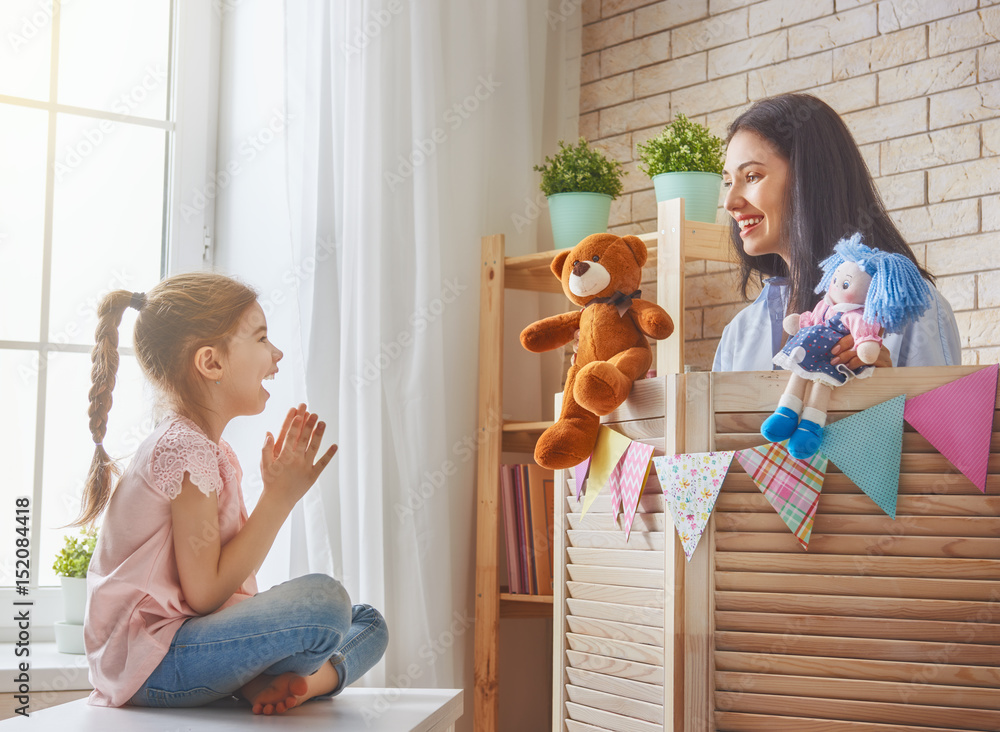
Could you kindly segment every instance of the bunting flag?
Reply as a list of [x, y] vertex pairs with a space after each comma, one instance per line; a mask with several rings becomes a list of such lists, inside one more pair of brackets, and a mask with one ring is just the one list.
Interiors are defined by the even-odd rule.
[[629, 438], [607, 427], [602, 425], [599, 430], [596, 444], [591, 459], [581, 514], [581, 518], [586, 514], [596, 497], [608, 482], [612, 472], [632, 442]]
[[590, 456], [578, 465], [573, 468], [576, 494], [577, 501], [579, 502], [583, 494], [583, 490], [589, 467], [591, 460]]
[[903, 420], [906, 397], [902, 395], [827, 425], [819, 451], [835, 464], [849, 479], [873, 500], [887, 514], [895, 520], [902, 444]]
[[[624, 526], [626, 541], [628, 540], [639, 500], [649, 472], [653, 446], [637, 441], [633, 441], [616, 467], [609, 482], [612, 487], [612, 513], [616, 518], [621, 508], [624, 512]], [[617, 508], [614, 500], [617, 494]]]
[[963, 474], [985, 493], [987, 471], [996, 395], [999, 366], [995, 364], [906, 401], [903, 417]]
[[819, 451], [808, 460], [797, 460], [787, 451], [787, 441], [737, 451], [734, 455], [804, 548], [807, 549], [825, 475], [827, 457]]
[[734, 455], [734, 451], [686, 454], [657, 457], [652, 458], [664, 494], [664, 498], [687, 559], [689, 562], [708, 522]]

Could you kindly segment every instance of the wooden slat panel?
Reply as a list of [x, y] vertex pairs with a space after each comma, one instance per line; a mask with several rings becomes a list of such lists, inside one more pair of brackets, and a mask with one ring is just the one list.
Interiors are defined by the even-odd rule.
[[623, 549], [663, 551], [663, 532], [646, 532], [632, 533], [626, 541], [624, 532], [567, 530], [570, 546], [578, 547], [604, 549]]
[[663, 684], [663, 668], [660, 666], [628, 661], [575, 651], [566, 650], [567, 657], [572, 667], [651, 684]]
[[575, 581], [611, 585], [618, 585], [662, 590], [664, 586], [663, 571], [618, 568], [585, 566], [572, 564], [567, 567], [570, 578]]
[[664, 636], [663, 629], [605, 620], [598, 620], [570, 615], [566, 619], [571, 631], [583, 635], [608, 638], [663, 647]]
[[753, 571], [766, 566], [770, 572], [779, 572], [855, 575], [860, 576], [881, 576], [991, 580], [1000, 580], [1000, 560], [992, 559], [923, 558], [909, 557], [812, 555], [804, 553], [796, 547], [796, 554], [784, 554], [741, 552], [726, 552], [716, 554], [716, 568], [723, 571]]
[[1000, 668], [985, 666], [965, 666], [940, 663], [932, 665], [917, 663], [853, 659], [824, 658], [820, 663], [815, 657], [775, 653], [764, 654], [719, 651], [715, 653], [716, 670], [803, 676], [888, 681], [911, 683], [917, 681], [942, 685], [981, 687], [992, 689], [1000, 688]]
[[820, 615], [805, 615], [728, 611], [720, 611], [715, 614], [717, 630], [725, 630], [783, 634], [789, 632], [804, 634], [864, 638], [878, 638], [902, 640], [937, 641], [946, 643], [965, 642], [983, 644], [1000, 644], [1000, 624], [988, 623], [965, 623], [930, 620], [906, 620], [883, 618], [866, 618]]
[[638, 700], [662, 705], [663, 690], [661, 685], [645, 683], [601, 674], [581, 669], [567, 668], [567, 674], [574, 685]]
[[[906, 556], [974, 558], [993, 559], [998, 554], [998, 543], [996, 538], [934, 537], [846, 535], [819, 535], [813, 534], [809, 543], [809, 554], [846, 554], [855, 555], [878, 554], [892, 556]], [[799, 545], [793, 534], [740, 532], [716, 532], [716, 547], [718, 551], [786, 552]]]
[[959, 601], [859, 597], [842, 597], [827, 595], [807, 595], [755, 592], [720, 592], [716, 593], [716, 609], [721, 610], [802, 614], [820, 614], [857, 617], [877, 617], [924, 620], [938, 620], [980, 622], [985, 618], [1000, 622], [995, 603]]
[[913, 598], [953, 600], [988, 601], [995, 598], [1000, 590], [996, 582], [987, 581], [843, 576], [740, 572], [716, 572], [716, 589], [724, 591], [759, 591], [793, 593], [799, 594]]
[[567, 685], [568, 695], [571, 701], [594, 709], [598, 709], [633, 719], [656, 723], [662, 726], [663, 718], [663, 707], [659, 704], [653, 704], [572, 685]]
[[1000, 711], [930, 706], [918, 704], [893, 704], [889, 703], [847, 700], [829, 700], [812, 697], [801, 697], [725, 692], [717, 692], [718, 706], [729, 711], [787, 716], [807, 710], [810, 715], [820, 718], [890, 724], [928, 725], [934, 727], [957, 726], [961, 729], [982, 731], [1000, 729]]
[[778, 635], [729, 631], [717, 631], [715, 635], [716, 650], [758, 653], [766, 653], [791, 648], [797, 655], [808, 656], [914, 662], [929, 664], [937, 664], [945, 661], [959, 665], [995, 665], [1000, 657], [995, 646], [964, 643], [946, 643], [858, 638], [832, 637], [798, 635], [789, 633]]
[[731, 672], [717, 672], [715, 676], [718, 689], [727, 691], [819, 697], [829, 699], [849, 699], [861, 701], [879, 701], [909, 704], [915, 702], [936, 706], [955, 706], [981, 709], [1000, 710], [1000, 695], [993, 689], [953, 686], [941, 686], [924, 683], [906, 683], [865, 680], [841, 679]]
[[[1000, 496], [985, 496], [981, 495], [902, 495], [897, 498], [897, 517], [912, 516], [986, 516], [995, 517], [1000, 515]], [[818, 509], [818, 516], [829, 514], [854, 514], [884, 516], [882, 509], [867, 496], [857, 492], [853, 494], [831, 494], [824, 490]], [[716, 518], [730, 512], [773, 513], [772, 507], [762, 493], [738, 493], [726, 490], [719, 495], [714, 511]]]
[[641, 625], [663, 628], [663, 617], [662, 610], [651, 608], [596, 601], [567, 598], [566, 602], [571, 614], [576, 616], [597, 619], [614, 620]]
[[814, 718], [794, 717], [784, 717], [770, 714], [762, 715], [732, 712], [715, 712], [716, 729], [720, 732], [968, 732], [954, 727], [932, 727], [901, 725], [886, 726], [880, 723], [819, 720]]
[[609, 550], [583, 547], [568, 547], [567, 552], [571, 563], [579, 565], [618, 567], [628, 567], [640, 569], [653, 569], [662, 570], [664, 560], [662, 551]]
[[[992, 537], [1000, 537], [1000, 518], [983, 516], [964, 516], [958, 517], [936, 516], [899, 516], [894, 520], [885, 514], [860, 516], [847, 514], [817, 513], [811, 534], [876, 534], [880, 535]], [[780, 533], [789, 531], [786, 524], [772, 508], [767, 512], [757, 513], [747, 512], [715, 514], [715, 527], [717, 531], [739, 531]]]
[[634, 441], [640, 441], [653, 446], [654, 450], [659, 450], [662, 455], [664, 441], [665, 419], [661, 416], [648, 419], [636, 419], [624, 421], [610, 421], [610, 417], [602, 419], [602, 423]]
[[569, 647], [573, 650], [631, 661], [663, 666], [663, 649], [645, 644], [580, 635], [573, 633], [567, 633], [566, 636]]
[[[664, 499], [661, 491], [650, 482], [647, 482], [644, 493], [640, 497], [637, 507], [637, 513], [662, 513], [664, 509]], [[611, 514], [611, 497], [606, 492], [602, 492], [592, 503], [588, 513], [592, 512], [604, 514]], [[569, 512], [578, 513], [582, 511], [582, 500], [577, 502], [575, 494], [566, 497]]]
[[574, 720], [567, 719], [565, 720], [566, 728], [569, 732], [610, 732], [607, 728], [599, 727]]
[[[625, 518], [623, 513], [617, 520], [609, 513], [596, 513], [589, 510], [586, 515], [582, 516], [578, 513], [572, 513], [567, 516], [570, 528], [574, 530], [586, 530], [624, 532], [624, 526]], [[663, 513], [636, 513], [631, 525], [631, 532], [664, 532], [665, 521]]]
[[[899, 495], [965, 495], [982, 497], [984, 493], [968, 479], [957, 472], [932, 474], [920, 473], [901, 473], [899, 480], [898, 491]], [[761, 493], [755, 484], [734, 459], [723, 486], [722, 495], [732, 492], [741, 493]], [[824, 480], [822, 492], [824, 496], [841, 493], [862, 495], [861, 491], [843, 474], [838, 471], [833, 463], [828, 463], [828, 471]], [[1000, 475], [987, 475], [986, 486], [986, 495], [995, 495], [1000, 493]]]
[[613, 428], [616, 423], [634, 421], [665, 418], [665, 377], [661, 376], [650, 379], [642, 379], [635, 381], [626, 401], [611, 413], [601, 418], [601, 422]]
[[603, 726], [608, 729], [620, 732], [662, 732], [662, 726], [650, 722], [642, 721], [595, 709], [572, 702], [567, 702], [566, 707], [571, 719]]
[[662, 590], [654, 590], [642, 588], [626, 588], [609, 585], [602, 585], [570, 581], [566, 583], [568, 594], [572, 598], [605, 602], [614, 602], [619, 604], [640, 606], [648, 608], [663, 608], [664, 593]]
[[[758, 414], [753, 427], [747, 424], [748, 429], [729, 432], [720, 430], [715, 436], [717, 450], [739, 450], [766, 444], [766, 440], [761, 436], [759, 431], [762, 420], [770, 415]], [[902, 453], [934, 453], [939, 451], [927, 439], [917, 432], [913, 431], [907, 431], [903, 433]], [[732, 418], [740, 418], [740, 421], [749, 415], [729, 413], [718, 415], [717, 424], [732, 427]], [[1000, 433], [993, 432], [991, 436], [990, 452], [1000, 453]], [[836, 422], [837, 414], [832, 414], [828, 423]]]

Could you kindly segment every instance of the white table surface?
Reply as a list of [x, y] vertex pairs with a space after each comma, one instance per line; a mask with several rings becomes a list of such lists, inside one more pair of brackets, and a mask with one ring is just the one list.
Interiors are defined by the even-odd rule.
[[245, 702], [227, 701], [203, 707], [184, 709], [157, 709], [133, 707], [113, 708], [89, 706], [83, 699], [0, 722], [2, 730], [51, 730], [61, 732], [107, 732], [112, 729], [132, 732], [235, 732], [250, 729], [279, 729], [294, 728], [296, 732], [330, 731], [349, 732], [436, 732], [448, 730], [463, 713], [463, 692], [459, 689], [401, 689], [349, 688], [333, 699], [310, 701], [281, 715], [253, 715]]

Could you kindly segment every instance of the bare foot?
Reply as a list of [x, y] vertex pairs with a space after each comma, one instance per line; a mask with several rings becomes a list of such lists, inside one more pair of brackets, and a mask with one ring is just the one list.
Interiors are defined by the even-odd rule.
[[262, 674], [242, 687], [241, 694], [251, 703], [253, 713], [269, 715], [283, 712], [316, 696], [328, 693], [336, 689], [339, 683], [339, 674], [331, 663], [325, 663], [318, 671], [308, 677], [304, 677], [290, 672], [276, 676]]

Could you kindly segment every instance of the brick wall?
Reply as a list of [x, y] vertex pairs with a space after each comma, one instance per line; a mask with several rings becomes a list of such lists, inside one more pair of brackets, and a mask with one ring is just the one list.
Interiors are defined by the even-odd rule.
[[[636, 144], [653, 136], [679, 111], [707, 125], [722, 137], [729, 122], [754, 100], [783, 92], [806, 91], [825, 100], [841, 114], [856, 138], [890, 212], [919, 259], [938, 276], [938, 285], [955, 309], [961, 331], [965, 364], [1000, 361], [1000, 31], [1000, 3], [981, 0], [668, 0], [583, 0], [580, 133], [622, 162], [626, 170], [625, 193], [612, 207], [610, 230], [622, 233], [652, 231], [656, 213], [651, 181], [637, 168]], [[737, 293], [732, 269], [715, 263], [692, 262], [686, 270], [686, 362], [708, 369], [724, 325], [745, 305]]]

